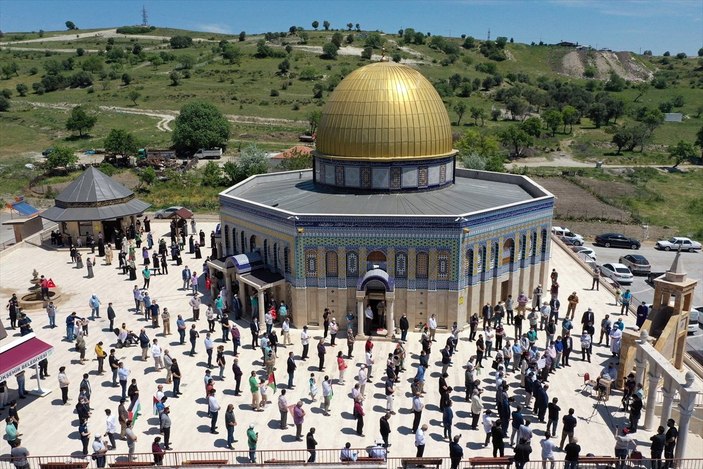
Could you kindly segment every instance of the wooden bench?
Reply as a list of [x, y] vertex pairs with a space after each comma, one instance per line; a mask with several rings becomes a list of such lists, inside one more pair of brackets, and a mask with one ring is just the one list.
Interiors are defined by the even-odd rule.
[[617, 464], [619, 460], [617, 458], [609, 456], [588, 456], [584, 457], [579, 457], [579, 466], [586, 465], [604, 465], [609, 467]]
[[438, 469], [443, 463], [443, 458], [433, 458], [415, 457], [413, 458], [401, 458], [401, 465], [403, 469], [408, 469], [429, 466], [433, 466]]
[[501, 457], [475, 457], [469, 458], [469, 462], [472, 467], [485, 466], [510, 466], [513, 461], [513, 457], [503, 456]]
[[40, 469], [86, 469], [90, 463], [87, 461], [75, 461], [73, 462], [56, 462], [40, 463]]
[[203, 465], [220, 466], [229, 464], [227, 459], [219, 459], [207, 460], [203, 460], [187, 460], [182, 463], [182, 465]]
[[118, 468], [123, 467], [146, 467], [155, 465], [155, 461], [115, 461], [114, 463], [110, 463], [109, 466]]
[[287, 464], [296, 465], [304, 464], [308, 461], [304, 460], [285, 460], [269, 459], [271, 460], [266, 460], [265, 459], [264, 464], [278, 465], [289, 465]]

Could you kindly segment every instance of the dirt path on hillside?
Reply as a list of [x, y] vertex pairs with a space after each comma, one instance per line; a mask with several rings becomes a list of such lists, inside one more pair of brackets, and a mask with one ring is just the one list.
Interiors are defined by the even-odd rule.
[[[158, 119], [156, 125], [157, 129], [164, 132], [168, 132], [172, 131], [171, 124], [176, 118], [180, 112], [176, 111], [169, 111], [129, 108], [114, 106], [98, 106], [99, 111], [148, 116]], [[231, 122], [238, 123], [264, 125], [299, 125], [304, 127], [308, 125], [307, 121], [294, 120], [277, 118], [267, 118], [252, 116], [234, 115], [228, 114], [224, 117]], [[68, 103], [50, 103], [26, 102], [31, 106], [39, 108], [44, 108], [70, 111], [77, 105]]]

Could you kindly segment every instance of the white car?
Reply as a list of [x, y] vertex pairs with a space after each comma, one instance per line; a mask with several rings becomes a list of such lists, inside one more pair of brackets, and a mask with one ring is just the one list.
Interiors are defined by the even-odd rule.
[[167, 208], [159, 210], [155, 213], [155, 218], [160, 219], [167, 218], [171, 216], [177, 211], [184, 207], [178, 206], [172, 206]]
[[578, 254], [582, 254], [587, 256], [594, 260], [594, 261], [597, 260], [597, 255], [595, 251], [591, 248], [583, 246], [572, 246], [571, 248], [573, 252], [574, 252]]
[[683, 237], [673, 237], [669, 239], [657, 241], [655, 248], [658, 249], [668, 251], [673, 250], [677, 250], [688, 251], [692, 252], [696, 250], [701, 250], [701, 243], [694, 241], [689, 238]]
[[566, 238], [571, 239], [574, 246], [581, 246], [584, 244], [584, 240], [582, 236], [578, 234], [571, 232], [568, 228], [553, 226], [551, 232], [557, 236]]
[[634, 277], [632, 273], [627, 266], [619, 263], [606, 263], [601, 266], [601, 271], [602, 275], [611, 279], [615, 281], [620, 284], [624, 284], [628, 285], [633, 283]]

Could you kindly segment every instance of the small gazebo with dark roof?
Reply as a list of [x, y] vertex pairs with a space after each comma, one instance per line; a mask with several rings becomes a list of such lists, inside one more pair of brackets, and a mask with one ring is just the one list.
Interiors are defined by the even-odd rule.
[[135, 217], [142, 214], [151, 205], [136, 198], [134, 193], [124, 186], [94, 167], [90, 167], [80, 176], [65, 188], [55, 199], [55, 206], [43, 212], [41, 216], [46, 219], [60, 223], [60, 230], [63, 235], [71, 235], [75, 240], [78, 236], [89, 234], [95, 237], [102, 232], [107, 242], [114, 241], [116, 234], [127, 229], [131, 224], [135, 223]]

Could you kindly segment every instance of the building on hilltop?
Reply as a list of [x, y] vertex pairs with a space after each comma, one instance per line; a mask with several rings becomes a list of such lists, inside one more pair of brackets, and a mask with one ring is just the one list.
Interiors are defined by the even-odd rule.
[[[424, 322], [435, 313], [440, 327], [449, 328], [455, 320], [461, 327], [483, 305], [531, 291], [547, 278], [554, 196], [525, 176], [457, 169], [450, 122], [445, 106], [429, 80], [407, 65], [379, 61], [353, 71], [335, 88], [322, 112], [312, 170], [271, 173], [252, 177], [220, 193], [220, 259], [211, 261], [211, 269], [230, 295], [237, 291], [248, 312], [254, 305], [262, 319], [265, 304], [271, 299], [286, 302], [296, 325], [321, 325], [324, 308], [329, 308], [344, 328], [346, 313], [354, 313], [357, 331], [390, 336], [401, 314], [406, 312], [412, 327]], [[363, 320], [368, 311], [373, 320]]]

